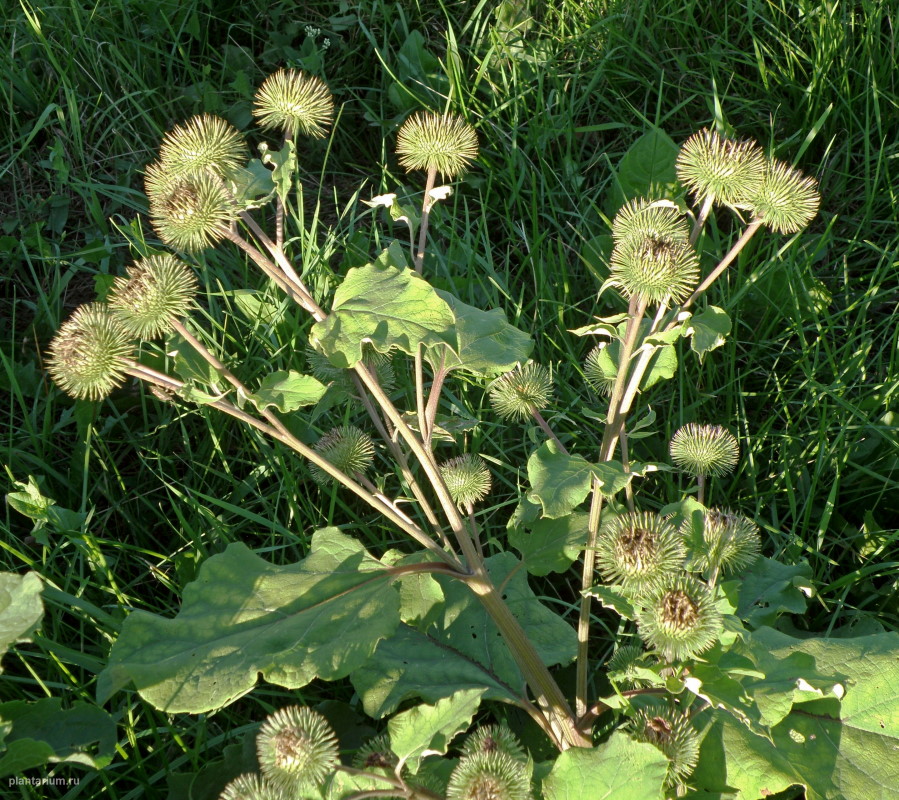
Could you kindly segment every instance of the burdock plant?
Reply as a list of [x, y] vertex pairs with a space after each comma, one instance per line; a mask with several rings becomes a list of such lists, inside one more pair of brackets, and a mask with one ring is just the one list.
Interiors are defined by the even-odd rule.
[[[267, 564], [238, 543], [207, 559], [177, 618], [161, 621], [147, 613], [128, 616], [109, 657], [116, 686], [131, 677], [147, 700], [172, 714], [216, 709], [249, 692], [259, 675], [291, 692], [316, 679], [352, 681], [352, 712], [391, 717], [385, 732], [351, 759], [321, 713], [297, 706], [277, 711], [262, 725], [257, 743], [261, 774], [232, 781], [222, 798], [377, 797], [525, 800], [533, 795], [532, 758], [506, 725], [490, 723], [486, 705], [496, 699], [515, 707], [559, 751], [581, 748], [544, 771], [544, 796], [581, 796], [582, 764], [616, 762], [587, 750], [649, 741], [668, 757], [651, 796], [683, 787], [697, 761], [696, 714], [715, 732], [717, 715], [740, 712], [768, 654], [736, 615], [756, 600], [743, 597], [735, 574], [764, 568], [757, 526], [737, 512], [705, 508], [708, 477], [724, 480], [739, 463], [738, 440], [721, 425], [686, 424], [670, 440], [670, 460], [698, 482], [698, 495], [652, 499], [640, 489], [645, 476], [672, 468], [651, 460], [658, 451], [654, 411], [630, 421], [638, 397], [675, 371], [683, 339], [703, 357], [730, 329], [725, 311], [706, 304], [705, 293], [761, 228], [793, 234], [811, 221], [819, 205], [816, 183], [754, 145], [705, 130], [688, 139], [674, 164], [686, 196], [634, 198], [613, 215], [606, 291], [618, 291], [628, 310], [592, 321], [576, 333], [603, 337], [586, 358], [590, 408], [553, 409], [553, 367], [532, 361], [533, 342], [498, 311], [481, 311], [427, 280], [425, 256], [446, 231], [429, 231], [429, 213], [450, 191], [435, 179], [455, 180], [478, 164], [478, 133], [450, 108], [412, 114], [397, 132], [396, 156], [406, 171], [426, 173], [420, 208], [394, 208], [398, 194], [385, 186], [376, 201], [413, 230], [409, 242], [387, 239], [380, 255], [347, 271], [329, 299], [322, 280], [309, 289], [311, 235], [293, 203], [305, 155], [296, 138], [326, 136], [335, 119], [333, 98], [323, 80], [286, 68], [265, 79], [254, 100], [253, 117], [281, 140], [248, 168], [244, 134], [223, 120], [204, 114], [170, 130], [144, 177], [150, 216], [160, 240], [185, 256], [141, 253], [109, 290], [108, 303], [88, 303], [64, 322], [48, 348], [48, 370], [61, 389], [80, 400], [98, 401], [134, 377], [174, 403], [199, 402], [205, 411], [224, 413], [310, 464], [300, 492], [317, 484], [365, 523], [320, 528], [300, 565]], [[202, 250], [233, 245], [305, 319], [268, 357], [243, 365], [218, 352], [197, 301]], [[526, 577], [565, 571], [575, 558], [583, 559], [572, 602], [542, 603]], [[714, 209], [736, 213], [743, 228], [717, 264], [705, 266], [713, 247], [701, 237]], [[526, 426], [534, 447], [525, 465], [488, 450], [499, 426]], [[504, 549], [504, 496], [520, 483], [523, 490], [507, 528], [520, 556]], [[573, 695], [564, 692], [551, 668], [575, 661]], [[592, 609], [593, 597], [621, 619], [598, 632]], [[371, 552], [356, 537], [372, 523], [384, 528]], [[589, 665], [612, 654], [605, 668], [616, 696]], [[460, 409], [481, 403], [487, 420], [470, 420]], [[579, 436], [553, 430], [576, 423]], [[444, 391], [459, 374], [458, 391]]]

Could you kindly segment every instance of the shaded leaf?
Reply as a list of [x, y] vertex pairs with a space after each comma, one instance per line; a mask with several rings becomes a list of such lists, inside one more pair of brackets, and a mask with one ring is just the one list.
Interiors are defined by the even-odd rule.
[[14, 701], [0, 704], [0, 729], [6, 729], [6, 736], [0, 736], [4, 750], [0, 756], [0, 778], [45, 764], [66, 762], [99, 768], [108, 764], [112, 759], [116, 742], [116, 730], [114, 721], [105, 711], [88, 703], [76, 702], [68, 709], [63, 709], [61, 699], [51, 697], [34, 702]]
[[531, 524], [529, 532], [519, 527], [510, 529], [508, 535], [510, 544], [520, 552], [527, 571], [532, 574], [540, 576], [555, 572], [566, 572], [587, 543], [588, 515], [584, 513], [573, 513], [564, 517], [553, 519], [540, 519]]
[[0, 660], [10, 646], [18, 642], [27, 642], [40, 623], [43, 616], [43, 606], [41, 597], [42, 583], [37, 572], [30, 572], [23, 575], [8, 573], [0, 573]]
[[210, 558], [200, 567], [198, 579], [185, 588], [182, 608], [173, 620], [137, 610], [126, 619], [98, 683], [98, 696], [104, 700], [119, 688], [132, 681], [141, 695], [156, 707], [174, 713], [181, 711], [196, 713], [222, 707], [253, 688], [260, 673], [270, 682], [289, 688], [302, 687], [318, 676], [328, 681], [345, 676], [369, 658], [380, 640], [391, 635], [399, 621], [398, 596], [388, 581], [384, 567], [357, 542], [333, 527], [315, 532], [309, 556], [294, 565], [279, 566], [268, 563], [240, 543], [231, 544], [222, 554]]
[[752, 627], [772, 625], [778, 616], [784, 612], [795, 613], [804, 613], [807, 607], [806, 598], [812, 596], [814, 591], [811, 582], [811, 567], [804, 561], [797, 565], [787, 565], [775, 560], [760, 556], [750, 568], [742, 573], [737, 615]]
[[366, 714], [374, 718], [380, 718], [394, 712], [405, 699], [416, 698], [431, 702], [447, 697], [462, 689], [484, 689], [484, 698], [514, 703], [517, 698], [515, 691], [501, 682], [482, 665], [439, 640], [436, 633], [430, 636], [401, 623], [393, 636], [380, 642], [373, 657], [350, 675], [353, 686], [361, 698]]
[[676, 143], [661, 129], [653, 127], [634, 142], [619, 162], [617, 170], [617, 183], [611, 197], [610, 217], [625, 201], [639, 197], [645, 197], [655, 199], [674, 197], [677, 187], [675, 164], [679, 149]]

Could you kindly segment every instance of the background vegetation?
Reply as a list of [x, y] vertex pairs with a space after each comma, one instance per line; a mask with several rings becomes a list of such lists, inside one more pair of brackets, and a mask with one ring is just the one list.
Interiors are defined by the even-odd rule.
[[[320, 493], [304, 465], [212, 413], [164, 404], [130, 385], [102, 404], [74, 403], [51, 385], [41, 365], [49, 337], [77, 304], [93, 298], [131, 258], [130, 243], [149, 237], [141, 175], [165, 131], [192, 114], [209, 111], [248, 129], [251, 94], [267, 73], [284, 64], [316, 71], [327, 80], [341, 108], [332, 138], [308, 146], [304, 246], [318, 293], [326, 297], [333, 275], [377, 252], [380, 236], [404, 236], [357, 203], [405, 181], [392, 153], [396, 129], [411, 109], [451, 105], [478, 128], [483, 156], [431, 228], [437, 247], [428, 273], [474, 306], [502, 306], [511, 321], [536, 337], [535, 359], [553, 367], [557, 389], [552, 424], [568, 444], [584, 454], [596, 451], [598, 436], [581, 422], [602, 404], [582, 385], [580, 364], [593, 343], [564, 333], [616, 308], [608, 293], [598, 299], [609, 218], [627, 189], [616, 182], [616, 165], [637, 137], [657, 125], [679, 144], [702, 125], [718, 124], [740, 137], [751, 137], [821, 180], [822, 213], [799, 237], [758, 237], [711, 299], [734, 319], [734, 336], [700, 365], [686, 353], [679, 383], [662, 385], [645, 398], [670, 432], [694, 419], [723, 424], [739, 435], [744, 454], [736, 478], [716, 485], [717, 498], [759, 520], [766, 555], [810, 564], [819, 595], [809, 615], [792, 620], [797, 630], [869, 631], [899, 627], [899, 439], [897, 435], [899, 259], [899, 77], [894, 0], [724, 0], [580, 0], [483, 2], [190, 0], [20, 3], [4, 15], [0, 61], [4, 124], [0, 129], [0, 384], [0, 459], [5, 493], [33, 476], [62, 511], [38, 526], [6, 505], [0, 512], [0, 571], [38, 570], [50, 587], [42, 637], [6, 656], [0, 699], [93, 698], [94, 680], [124, 615], [136, 607], [172, 615], [199, 562], [237, 539], [278, 561], [299, 559], [313, 530], [334, 520], [387, 547], [394, 534], [340, 493]], [[82, 779], [73, 789], [17, 787], [24, 797], [162, 797], [171, 771], [198, 769], [236, 735], [285, 702], [282, 691], [265, 686], [215, 716], [169, 718], [124, 691], [111, 701], [119, 722], [118, 756], [106, 771], [56, 770]], [[208, 252], [206, 308], [228, 358], [251, 372], [271, 346], [284, 366], [302, 358], [303, 326], [291, 312], [268, 320], [240, 305], [230, 290], [265, 286], [236, 252]], [[502, 532], [532, 443], [529, 429], [492, 423], [488, 414], [472, 433], [482, 454], [496, 454], [490, 524]], [[482, 386], [455, 384], [450, 396], [460, 410], [475, 417], [487, 410]], [[577, 597], [556, 579], [541, 586], [544, 595], [576, 616]], [[648, 481], [642, 502], [662, 506], [674, 497], [669, 476]], [[645, 458], [665, 458], [662, 435], [637, 442]], [[325, 694], [314, 684], [294, 696], [317, 703]], [[600, 611], [595, 658], [607, 652]], [[712, 238], [729, 236], [724, 220]]]

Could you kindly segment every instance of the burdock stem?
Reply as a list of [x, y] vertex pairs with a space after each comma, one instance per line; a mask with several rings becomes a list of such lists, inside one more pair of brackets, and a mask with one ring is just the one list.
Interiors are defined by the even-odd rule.
[[[610, 400], [609, 411], [600, 452], [600, 462], [610, 461], [624, 419], [618, 409], [629, 366], [630, 359], [647, 303], [645, 298], [634, 296], [630, 300], [624, 341], [621, 350], [617, 375]], [[578, 652], [576, 672], [575, 700], [577, 716], [582, 717], [587, 708], [587, 690], [589, 663], [589, 641], [591, 598], [585, 595], [581, 599], [578, 622]], [[595, 566], [595, 550], [601, 518], [602, 501], [601, 482], [593, 477], [591, 507], [588, 521], [588, 535], [582, 572], [582, 588], [585, 592], [592, 586]]]

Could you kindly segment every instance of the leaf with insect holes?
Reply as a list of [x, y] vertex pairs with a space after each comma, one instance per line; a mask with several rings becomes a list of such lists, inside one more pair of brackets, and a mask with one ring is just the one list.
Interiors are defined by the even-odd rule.
[[346, 368], [353, 366], [362, 359], [362, 344], [368, 341], [377, 351], [385, 353], [395, 348], [413, 356], [421, 343], [430, 348], [445, 344], [454, 352], [458, 348], [454, 314], [449, 306], [419, 274], [407, 268], [405, 257], [399, 245], [395, 243], [374, 262], [363, 267], [350, 269], [335, 293], [331, 314], [313, 326], [312, 337], [334, 366]]
[[433, 703], [463, 689], [476, 689], [484, 692], [483, 698], [513, 703], [519, 699], [515, 690], [498, 679], [491, 670], [474, 659], [448, 646], [439, 628], [432, 629], [426, 634], [408, 625], [401, 624], [393, 636], [380, 642], [373, 656], [351, 674], [350, 679], [361, 700], [366, 714], [376, 719], [392, 714], [406, 699], [414, 698]]
[[182, 607], [173, 619], [138, 610], [127, 616], [109, 657], [108, 665], [99, 677], [97, 692], [101, 702], [131, 682], [150, 704], [169, 713], [202, 713], [224, 706], [253, 689], [260, 675], [268, 682], [294, 690], [317, 678], [332, 680], [348, 675], [370, 657], [380, 640], [391, 635], [399, 622], [399, 597], [384, 566], [365, 551], [361, 544], [332, 527], [314, 532], [310, 554], [298, 563], [282, 566], [266, 562], [241, 543], [234, 543], [202, 564], [197, 579], [184, 588]]
[[327, 388], [315, 378], [292, 371], [277, 371], [269, 374], [262, 381], [258, 390], [248, 397], [261, 410], [270, 406], [274, 406], [283, 413], [292, 412], [303, 406], [313, 405], [319, 401], [324, 394]]
[[588, 515], [584, 513], [572, 513], [565, 516], [553, 519], [547, 518], [537, 520], [530, 524], [528, 531], [518, 527], [511, 527], [508, 533], [509, 543], [521, 553], [526, 569], [530, 574], [541, 576], [554, 572], [566, 572], [586, 545], [588, 530]]

